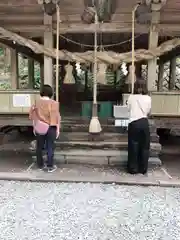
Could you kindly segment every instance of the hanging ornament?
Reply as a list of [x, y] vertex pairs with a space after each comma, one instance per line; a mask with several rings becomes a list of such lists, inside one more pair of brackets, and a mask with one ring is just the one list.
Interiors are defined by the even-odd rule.
[[106, 75], [107, 65], [103, 63], [102, 63], [98, 64], [97, 81], [97, 82], [103, 85], [107, 84], [106, 83]]
[[77, 75], [81, 74], [82, 71], [80, 63], [77, 63], [75, 64]]
[[75, 79], [72, 72], [73, 72], [73, 66], [72, 65], [68, 63], [65, 67], [66, 74], [65, 75], [64, 80], [64, 84], [75, 84]]
[[128, 74], [127, 65], [124, 63], [122, 63], [121, 68], [122, 71], [125, 76]]

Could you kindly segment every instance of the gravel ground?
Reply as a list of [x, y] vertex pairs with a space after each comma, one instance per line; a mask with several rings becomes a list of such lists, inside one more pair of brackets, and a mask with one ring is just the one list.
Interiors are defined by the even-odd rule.
[[110, 185], [94, 184], [70, 184], [66, 183], [62, 184], [48, 183], [44, 184], [40, 183], [34, 183], [12, 182], [0, 181], [0, 239], [5, 240], [87, 240], [157, 240], [175, 240], [180, 239], [180, 189], [149, 187], [151, 188], [139, 187], [130, 187]]

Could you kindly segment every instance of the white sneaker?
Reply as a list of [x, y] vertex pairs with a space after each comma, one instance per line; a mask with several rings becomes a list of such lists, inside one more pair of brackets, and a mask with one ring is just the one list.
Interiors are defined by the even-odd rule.
[[54, 166], [49, 168], [48, 166], [48, 172], [51, 173], [57, 170], [57, 166], [56, 165], [52, 165]]

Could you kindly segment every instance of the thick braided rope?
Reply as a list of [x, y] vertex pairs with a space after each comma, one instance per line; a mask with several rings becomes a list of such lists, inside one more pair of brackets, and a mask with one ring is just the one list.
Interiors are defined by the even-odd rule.
[[[13, 32], [7, 30], [1, 27], [0, 28], [0, 34], [1, 34], [0, 38], [7, 39], [14, 41], [19, 44], [23, 46], [25, 46], [29, 48], [34, 52], [38, 54], [43, 54], [50, 57], [55, 58], [56, 58], [56, 49], [52, 48], [48, 48], [36, 42], [29, 39], [27, 39]], [[180, 45], [180, 38], [174, 38], [174, 39], [166, 41], [158, 47], [153, 49], [146, 50], [144, 49], [139, 49], [135, 51], [134, 60], [135, 62], [143, 60], [149, 60], [155, 58], [153, 57], [158, 57], [170, 51]], [[104, 52], [99, 51], [101, 52], [97, 52], [97, 60], [98, 62], [102, 62], [108, 64], [115, 64], [117, 65], [122, 63], [123, 62], [130, 63], [132, 60], [132, 54], [131, 52], [121, 53], [117, 53], [110, 51], [102, 51]], [[94, 61], [94, 52], [92, 51], [87, 51], [83, 53], [73, 52], [75, 53], [69, 52], [66, 50], [60, 50], [59, 53], [59, 59], [64, 60], [71, 61], [69, 62], [89, 63], [93, 63]]]

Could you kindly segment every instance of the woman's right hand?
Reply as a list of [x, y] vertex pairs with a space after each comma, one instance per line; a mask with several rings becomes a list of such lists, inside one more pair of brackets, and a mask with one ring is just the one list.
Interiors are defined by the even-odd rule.
[[60, 132], [59, 128], [57, 128], [56, 133], [56, 139], [60, 138], [59, 137]]

